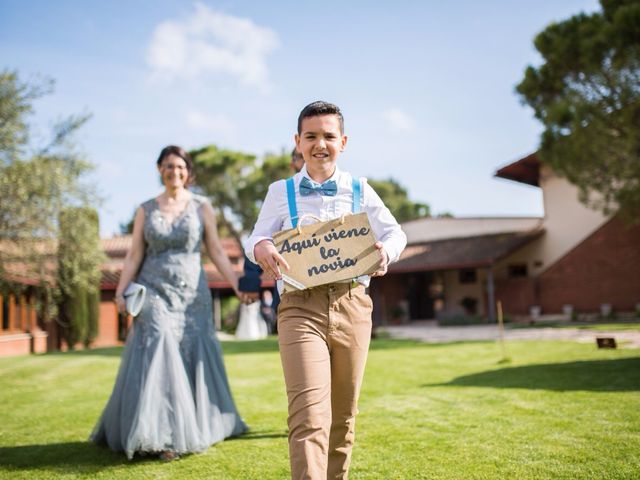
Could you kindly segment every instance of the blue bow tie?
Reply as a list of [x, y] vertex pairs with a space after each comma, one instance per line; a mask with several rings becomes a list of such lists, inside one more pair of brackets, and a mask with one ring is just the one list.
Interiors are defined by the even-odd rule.
[[310, 180], [306, 177], [303, 177], [299, 187], [300, 195], [306, 196], [310, 195], [315, 192], [327, 196], [335, 196], [337, 193], [337, 183], [333, 180], [328, 180], [322, 184], [318, 184]]

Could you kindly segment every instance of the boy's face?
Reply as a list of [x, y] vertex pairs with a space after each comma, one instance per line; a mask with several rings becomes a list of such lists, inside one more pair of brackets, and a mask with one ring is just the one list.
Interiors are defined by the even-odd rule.
[[315, 181], [324, 181], [333, 174], [338, 157], [345, 147], [347, 142], [347, 137], [341, 133], [339, 120], [336, 115], [329, 114], [304, 118], [301, 124], [301, 133], [295, 135], [296, 146], [303, 157], [309, 174]]

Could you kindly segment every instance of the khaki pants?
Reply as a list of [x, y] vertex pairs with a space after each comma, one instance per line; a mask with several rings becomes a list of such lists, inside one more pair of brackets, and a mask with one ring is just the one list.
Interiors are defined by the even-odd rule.
[[361, 284], [338, 283], [284, 294], [278, 310], [278, 337], [288, 399], [289, 452], [293, 479], [347, 479], [355, 433], [355, 414], [370, 340], [372, 303]]

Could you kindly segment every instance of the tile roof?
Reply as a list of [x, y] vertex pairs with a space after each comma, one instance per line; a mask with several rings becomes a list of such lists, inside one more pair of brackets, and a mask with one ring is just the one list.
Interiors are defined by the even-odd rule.
[[[131, 245], [132, 235], [123, 235], [110, 238], [101, 239], [101, 244], [104, 251], [108, 257], [113, 259], [120, 258], [124, 258]], [[238, 258], [242, 257], [242, 250], [234, 238], [226, 237], [221, 239], [222, 245], [229, 258]]]
[[[115, 290], [117, 287], [122, 269], [122, 263], [116, 264], [113, 263], [102, 267], [101, 290]], [[206, 274], [209, 288], [231, 288], [228, 282], [212, 263], [205, 263], [203, 266]], [[243, 270], [243, 266], [241, 261], [239, 264], [233, 265], [234, 272], [241, 277]], [[263, 281], [263, 286], [272, 286], [274, 282]]]
[[537, 151], [527, 156], [503, 167], [496, 171], [495, 176], [535, 186], [539, 186], [540, 169], [541, 163], [537, 155]]
[[[131, 245], [131, 235], [126, 235], [109, 238], [101, 239], [101, 245], [108, 259], [101, 266], [102, 273], [100, 285], [102, 290], [112, 290], [117, 287], [125, 256]], [[5, 262], [3, 266], [5, 279], [25, 285], [37, 285], [40, 281], [39, 276], [32, 272], [28, 263], [17, 259], [10, 262]], [[241, 276], [243, 270], [243, 257], [241, 248], [233, 238], [222, 238], [221, 242], [227, 255], [232, 261], [234, 271]], [[206, 262], [204, 267], [208, 282], [209, 288], [230, 288], [229, 284], [223, 276], [211, 262]], [[54, 280], [56, 263], [52, 260], [45, 261], [45, 266], [47, 273], [47, 278]], [[52, 245], [38, 246], [40, 251], [51, 251]], [[272, 286], [274, 281], [264, 278], [263, 286]], [[11, 249], [8, 243], [3, 250], [5, 253]]]
[[473, 268], [489, 266], [543, 234], [543, 228], [528, 232], [517, 232], [440, 240], [409, 245], [402, 254], [399, 261], [389, 266], [389, 273], [397, 273], [464, 268]]
[[538, 228], [542, 225], [543, 221], [542, 217], [458, 217], [452, 218], [428, 217], [409, 221], [402, 223], [402, 228], [406, 235], [409, 244], [415, 244], [455, 238], [464, 238], [520, 232], [529, 232]]
[[[131, 245], [131, 235], [124, 235], [101, 240], [102, 246], [105, 252], [108, 257], [108, 261], [103, 264], [102, 269], [101, 290], [114, 290], [117, 286], [125, 257], [127, 252]], [[238, 275], [242, 275], [243, 269], [243, 257], [242, 250], [237, 242], [232, 237], [221, 238], [222, 245], [227, 255], [232, 261], [233, 269]], [[203, 264], [207, 277], [209, 288], [230, 288], [230, 285], [223, 276], [211, 262], [207, 262]], [[272, 286], [274, 282], [264, 279], [263, 285], [268, 286]]]

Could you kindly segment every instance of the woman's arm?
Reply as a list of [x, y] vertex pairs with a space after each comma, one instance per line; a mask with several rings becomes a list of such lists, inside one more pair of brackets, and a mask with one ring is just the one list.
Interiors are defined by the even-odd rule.
[[119, 312], [124, 314], [126, 310], [123, 293], [129, 284], [137, 274], [144, 257], [144, 241], [143, 237], [144, 211], [140, 206], [136, 212], [134, 220], [131, 248], [129, 250], [125, 258], [122, 270], [116, 291], [115, 301]]
[[204, 223], [204, 227], [205, 235], [204, 240], [209, 256], [218, 269], [231, 285], [237, 296], [241, 297], [238, 287], [238, 278], [236, 274], [233, 270], [232, 265], [223, 248], [217, 232], [217, 224], [214, 210], [210, 203], [205, 202], [202, 207], [202, 212]]

